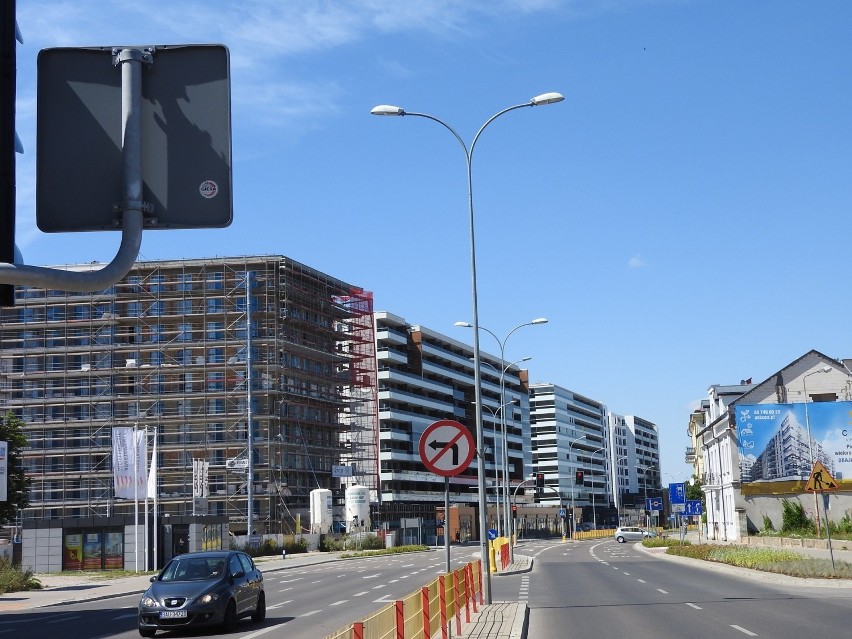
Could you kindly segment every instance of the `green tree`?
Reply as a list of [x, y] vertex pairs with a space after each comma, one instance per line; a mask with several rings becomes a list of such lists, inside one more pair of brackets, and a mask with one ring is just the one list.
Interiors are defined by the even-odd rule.
[[28, 494], [30, 483], [30, 479], [23, 470], [22, 455], [22, 449], [29, 444], [23, 430], [24, 423], [10, 412], [4, 418], [0, 417], [0, 441], [8, 441], [7, 480], [7, 501], [0, 503], [0, 525], [4, 525], [14, 522], [18, 511], [28, 506]]

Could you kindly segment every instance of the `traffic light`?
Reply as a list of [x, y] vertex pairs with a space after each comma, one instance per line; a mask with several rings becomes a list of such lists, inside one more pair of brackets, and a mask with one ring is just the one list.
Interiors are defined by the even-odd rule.
[[584, 471], [578, 469], [575, 473], [575, 485], [579, 485], [583, 484], [584, 478]]
[[[16, 21], [16, 0], [3, 0], [0, 24], [0, 111], [0, 263], [15, 263], [15, 152], [22, 152], [22, 146], [15, 130], [16, 68], [16, 52], [17, 42], [23, 42]], [[3, 283], [0, 287], [0, 306], [14, 306], [14, 286]]]
[[545, 485], [544, 478], [544, 473], [536, 473], [536, 488], [537, 490], [541, 490], [543, 489]]
[[512, 516], [513, 518], [517, 518], [517, 507], [518, 506], [514, 505], [512, 507]]

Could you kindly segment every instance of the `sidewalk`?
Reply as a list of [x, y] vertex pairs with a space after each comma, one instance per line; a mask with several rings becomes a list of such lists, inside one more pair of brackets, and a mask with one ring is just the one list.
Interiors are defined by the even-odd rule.
[[[152, 574], [110, 578], [98, 573], [65, 574], [48, 573], [35, 575], [41, 582], [44, 587], [40, 590], [0, 594], [0, 613], [59, 605], [72, 602], [91, 601], [135, 594], [142, 595], [149, 585]], [[257, 563], [262, 572], [269, 572], [308, 565], [320, 564], [338, 560], [339, 553], [308, 553], [290, 554], [286, 560], [265, 558], [258, 558]]]
[[[524, 602], [500, 602], [492, 601], [491, 605], [484, 605], [472, 616], [471, 623], [463, 627], [461, 637], [468, 639], [522, 639], [526, 637], [528, 618], [528, 605]], [[528, 572], [533, 568], [533, 559], [527, 556], [515, 554], [513, 563], [509, 564], [505, 570], [492, 574], [492, 578], [513, 574]]]

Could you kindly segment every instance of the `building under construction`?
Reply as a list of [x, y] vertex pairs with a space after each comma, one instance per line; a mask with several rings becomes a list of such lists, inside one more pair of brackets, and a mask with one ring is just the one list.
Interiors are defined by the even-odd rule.
[[[32, 479], [29, 507], [21, 514], [24, 528], [29, 520], [106, 517], [131, 514], [135, 503], [114, 499], [111, 440], [113, 427], [133, 427], [148, 434], [150, 452], [156, 439], [156, 493], [161, 516], [214, 515], [227, 518], [232, 531], [287, 533], [308, 528], [309, 491], [329, 487], [342, 505], [344, 483], [362, 484], [377, 493], [376, 369], [372, 294], [282, 256], [139, 262], [123, 280], [102, 293], [86, 294], [18, 287], [15, 307], [2, 309], [0, 356], [0, 408], [23, 419], [29, 444], [24, 456], [25, 470]], [[205, 461], [203, 477], [192, 471]]]

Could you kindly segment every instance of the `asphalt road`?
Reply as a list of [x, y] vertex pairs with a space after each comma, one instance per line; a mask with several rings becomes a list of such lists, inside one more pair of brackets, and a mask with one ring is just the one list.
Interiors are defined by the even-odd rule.
[[545, 545], [524, 552], [535, 557], [535, 569], [527, 575], [509, 576], [500, 588], [517, 589], [518, 598], [526, 597], [530, 610], [528, 637], [563, 637], [568, 639], [594, 637], [641, 639], [680, 639], [687, 636], [740, 639], [744, 637], [846, 637], [852, 606], [852, 588], [815, 587], [741, 576], [738, 572], [719, 572], [696, 565], [671, 561], [650, 555], [633, 544], [620, 544], [607, 540]]
[[[224, 635], [237, 639], [272, 638], [303, 639], [319, 639], [352, 622], [380, 609], [389, 603], [413, 592], [445, 572], [445, 555], [442, 551], [428, 552], [341, 561], [263, 573], [268, 611], [266, 621], [258, 625], [248, 620], [241, 621], [234, 632]], [[139, 637], [136, 624], [136, 611], [139, 595], [128, 596], [3, 614], [0, 618], [0, 639], [125, 639]], [[456, 568], [473, 559], [479, 547], [458, 547], [452, 551], [452, 569]], [[157, 637], [196, 637], [219, 633], [218, 628], [185, 634], [158, 632]]]

